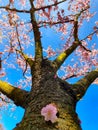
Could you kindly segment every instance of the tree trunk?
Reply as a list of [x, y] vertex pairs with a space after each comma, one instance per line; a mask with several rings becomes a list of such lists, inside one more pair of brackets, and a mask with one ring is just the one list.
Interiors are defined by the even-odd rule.
[[[40, 72], [42, 72], [40, 76], [38, 75], [33, 75], [32, 81], [34, 84], [33, 83], [33, 88], [27, 100], [29, 100], [29, 102], [26, 107], [24, 116], [22, 121], [18, 124], [14, 130], [58, 130], [81, 130], [81, 128], [78, 117], [75, 111], [76, 105], [76, 101], [77, 103], [76, 97], [72, 89], [71, 90], [71, 85], [70, 85], [66, 82], [54, 76], [54, 69], [50, 66], [46, 65], [42, 65], [41, 67], [42, 71]], [[45, 121], [44, 117], [41, 114], [41, 109], [47, 105], [47, 104], [51, 104], [49, 103], [54, 103], [56, 106], [58, 111], [57, 116], [58, 117], [56, 122], [54, 123], [53, 123], [50, 121]], [[34, 87], [37, 90], [37, 86], [39, 91], [34, 91]], [[45, 61], [44, 64], [46, 64]], [[37, 67], [36, 70], [38, 69]]]

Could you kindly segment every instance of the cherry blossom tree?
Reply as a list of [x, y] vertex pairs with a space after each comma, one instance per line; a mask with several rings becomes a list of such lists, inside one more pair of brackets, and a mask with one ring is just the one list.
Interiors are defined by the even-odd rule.
[[[1, 0], [0, 7], [0, 79], [0, 93], [0, 107], [6, 106], [10, 103], [14, 103], [16, 106], [20, 106], [25, 109], [24, 117], [20, 123], [15, 126], [14, 130], [77, 130], [81, 130], [80, 120], [76, 112], [76, 104], [84, 95], [89, 86], [93, 83], [98, 83], [98, 49], [96, 49], [97, 46], [93, 39], [97, 38], [98, 32], [98, 21], [92, 21], [94, 26], [90, 26], [90, 30], [88, 29], [86, 34], [82, 29], [86, 24], [90, 24], [90, 20], [92, 20], [96, 13], [92, 11], [91, 1], [89, 0], [49, 0], [7, 0], [4, 2]], [[13, 69], [20, 78], [19, 80], [12, 84], [11, 84], [9, 76], [9, 71], [12, 71]], [[44, 43], [43, 39], [46, 35], [46, 30], [51, 30], [49, 35], [53, 35], [54, 39], [53, 43], [49, 44], [49, 40], [47, 36]], [[68, 82], [68, 79], [73, 78], [81, 79], [72, 84]], [[58, 37], [60, 42], [54, 37], [55, 33]], [[11, 78], [13, 81], [14, 74], [12, 74]], [[69, 57], [70, 62], [66, 62]], [[63, 75], [60, 74], [63, 73]]]

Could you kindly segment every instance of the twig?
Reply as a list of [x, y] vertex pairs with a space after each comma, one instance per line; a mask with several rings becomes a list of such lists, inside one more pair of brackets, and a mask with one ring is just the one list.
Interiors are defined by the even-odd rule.
[[11, 8], [7, 6], [3, 6], [1, 7], [0, 8], [0, 9], [4, 9], [8, 11], [13, 11], [21, 13], [30, 13], [30, 10], [19, 10], [15, 8]]

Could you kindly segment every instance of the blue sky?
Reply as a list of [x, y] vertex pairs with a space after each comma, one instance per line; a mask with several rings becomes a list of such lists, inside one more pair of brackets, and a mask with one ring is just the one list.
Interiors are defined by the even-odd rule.
[[79, 101], [77, 105], [77, 112], [81, 121], [81, 125], [83, 130], [98, 130], [98, 85], [91, 85], [87, 91], [87, 92], [83, 98], [81, 98], [83, 99]]
[[[81, 125], [83, 130], [98, 130], [98, 85], [92, 84], [87, 91], [87, 92], [83, 98], [78, 102], [77, 107], [77, 112], [81, 121]], [[1, 111], [0, 112], [2, 115], [2, 117], [0, 121], [3, 125], [5, 129], [6, 130], [11, 130], [15, 127], [16, 123], [20, 122], [22, 118], [24, 113], [24, 109], [20, 108], [21, 107], [16, 107], [16, 109], [12, 114], [11, 108], [13, 107], [9, 106], [9, 108], [7, 110]], [[49, 44], [55, 48], [61, 47], [60, 46], [61, 41], [59, 39], [59, 35], [54, 33], [54, 31], [48, 30], [45, 29], [42, 35], [46, 37], [42, 39], [43, 43], [43, 47], [44, 45], [47, 49], [47, 47]], [[14, 84], [16, 80], [17, 80], [23, 76], [14, 70], [13, 71], [14, 74], [12, 79], [12, 71], [8, 70], [9, 75], [9, 79], [10, 83]], [[89, 29], [90, 32], [91, 30], [91, 26], [95, 19], [98, 20], [98, 13], [91, 21], [91, 22], [88, 26], [88, 22], [81, 30], [82, 32], [82, 36], [84, 36], [84, 33], [87, 34]], [[97, 9], [96, 5], [98, 5], [98, 1], [96, 0], [92, 0], [92, 6], [94, 6], [96, 11]], [[98, 40], [97, 37], [96, 36], [94, 40], [97, 44]], [[73, 80], [69, 80], [71, 83], [71, 81], [74, 82], [74, 78]], [[67, 63], [71, 62], [69, 61], [71, 60], [67, 60]], [[46, 43], [46, 42], [48, 38], [48, 43]], [[54, 36], [54, 34], [55, 35], [55, 39]], [[52, 34], [53, 32], [53, 35], [50, 34]], [[56, 43], [58, 44], [55, 44]], [[98, 48], [98, 45], [97, 46]]]

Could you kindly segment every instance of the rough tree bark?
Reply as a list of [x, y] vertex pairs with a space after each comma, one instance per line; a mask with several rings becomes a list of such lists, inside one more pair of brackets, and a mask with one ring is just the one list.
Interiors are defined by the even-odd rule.
[[[35, 91], [35, 90], [31, 91], [29, 96], [28, 97], [29, 102], [27, 105], [26, 109], [25, 114], [22, 121], [14, 130], [53, 130], [59, 129], [60, 130], [81, 130], [77, 114], [75, 112], [76, 103], [77, 101], [76, 96], [74, 92], [71, 87], [73, 86], [67, 83], [68, 82], [63, 81], [57, 77], [58, 78], [54, 78], [55, 74], [54, 69], [51, 65], [51, 62], [47, 61], [48, 60], [43, 60], [41, 67], [41, 75], [37, 75], [37, 72], [33, 77], [34, 82], [33, 87], [34, 88], [36, 89], [36, 86], [40, 88], [39, 89]], [[58, 118], [57, 122], [53, 124], [50, 122], [46, 122], [42, 116], [41, 115], [41, 109], [46, 105], [51, 103], [55, 103], [57, 105], [58, 111], [58, 115], [57, 113]], [[37, 67], [36, 69], [38, 69]], [[33, 67], [34, 69], [34, 66]]]
[[[35, 90], [31, 91], [27, 99], [29, 101], [26, 107], [25, 108], [25, 113], [22, 122], [18, 124], [16, 128], [14, 130], [56, 130], [81, 130], [80, 122], [77, 114], [75, 111], [77, 101], [83, 96], [91, 82], [93, 82], [96, 77], [98, 77], [98, 71], [93, 71], [86, 76], [75, 84], [73, 85], [69, 84], [66, 82], [60, 79], [59, 77], [55, 78], [55, 73], [54, 68], [48, 60], [43, 60], [41, 67], [41, 75], [35, 75], [32, 80], [34, 80], [33, 88], [35, 88]], [[43, 119], [45, 118], [41, 116], [41, 109], [48, 104], [50, 104], [51, 103], [55, 103], [58, 109], [57, 118], [58, 116], [57, 123], [56, 121], [53, 125], [51, 122], [47, 122]], [[36, 89], [36, 85], [39, 89], [37, 91]]]

